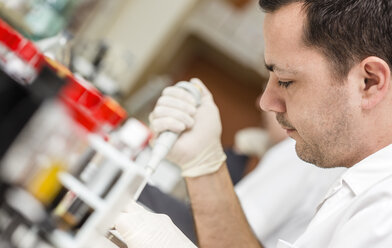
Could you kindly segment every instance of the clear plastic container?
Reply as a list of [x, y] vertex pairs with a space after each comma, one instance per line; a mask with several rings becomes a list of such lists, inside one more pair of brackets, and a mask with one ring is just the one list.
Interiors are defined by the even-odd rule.
[[59, 173], [65, 171], [72, 173], [78, 170], [80, 158], [89, 146], [87, 135], [101, 130], [101, 123], [94, 119], [89, 109], [94, 109], [100, 106], [103, 98], [94, 88], [82, 87], [79, 88], [74, 85], [80, 86], [75, 81], [70, 80], [66, 87], [61, 91], [60, 98], [47, 101], [33, 117], [15, 141], [11, 148], [7, 153], [2, 168], [2, 175], [4, 179], [12, 184], [22, 185], [25, 188], [46, 206], [50, 206], [60, 191], [62, 187], [58, 178]]
[[79, 155], [79, 148], [87, 146], [86, 131], [77, 126], [71, 117], [69, 110], [58, 100], [51, 100], [44, 104], [27, 125], [6, 154], [3, 163], [1, 174], [2, 178], [12, 184], [20, 185], [25, 188], [46, 206], [49, 206], [61, 188], [60, 184], [57, 177], [58, 173], [67, 170], [72, 170]]

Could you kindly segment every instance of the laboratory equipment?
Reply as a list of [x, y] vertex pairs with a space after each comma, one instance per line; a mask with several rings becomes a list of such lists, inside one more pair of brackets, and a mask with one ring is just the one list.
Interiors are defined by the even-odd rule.
[[[115, 217], [126, 203], [138, 189], [145, 177], [145, 169], [132, 161], [147, 144], [151, 134], [148, 128], [135, 119], [130, 119], [120, 128], [121, 123], [127, 118], [126, 112], [111, 98], [103, 95], [93, 86], [81, 78], [76, 77], [65, 67], [54, 60], [46, 58], [35, 46], [0, 20], [0, 30], [4, 35], [0, 36], [1, 53], [0, 80], [0, 132], [2, 139], [0, 143], [0, 247], [35, 248], [49, 247], [68, 248], [100, 247], [106, 233], [114, 224]], [[61, 208], [66, 209], [65, 213], [77, 213], [77, 217], [71, 221], [69, 216], [59, 221], [64, 216], [56, 214]], [[26, 66], [38, 65], [32, 77], [26, 77]], [[22, 67], [12, 71], [7, 68], [16, 60], [21, 60]], [[29, 44], [30, 51], [34, 51], [33, 56], [28, 57], [24, 52], [25, 44]], [[71, 205], [69, 199], [76, 203]]]
[[[130, 117], [125, 124], [111, 135], [109, 139], [109, 143], [126, 157], [133, 160], [137, 155], [146, 145], [151, 136], [149, 129], [136, 119]], [[98, 152], [91, 160], [84, 171], [80, 176], [80, 180], [95, 194], [103, 198], [120, 174], [121, 170], [117, 167], [112, 165], [113, 162]], [[54, 211], [57, 220], [60, 224], [61, 228], [69, 230], [78, 226], [87, 216], [92, 210], [91, 208], [80, 199], [77, 196], [74, 192], [69, 191], [58, 205]]]
[[[164, 131], [158, 136], [152, 149], [151, 156], [146, 166], [146, 177], [136, 193], [134, 195], [134, 200], [137, 200], [142, 192], [150, 177], [154, 172], [157, 168], [160, 163], [168, 154], [178, 138], [180, 134], [169, 131]], [[183, 89], [190, 93], [194, 97], [197, 107], [200, 103], [201, 99], [201, 90], [196, 83], [186, 82], [178, 82], [175, 86]]]
[[36, 77], [40, 71], [43, 63], [43, 56], [38, 50], [32, 42], [26, 39], [17, 32], [12, 29], [9, 25], [0, 19], [0, 68], [13, 78], [18, 82], [22, 84], [26, 84], [30, 83], [35, 80]]
[[[104, 95], [91, 84], [82, 78], [73, 75], [69, 69], [54, 58], [48, 58], [32, 43], [14, 30], [0, 18], [0, 134], [2, 138], [0, 142], [0, 247], [25, 248], [71, 248], [100, 247], [101, 241], [114, 224], [115, 218], [130, 199], [138, 197], [151, 175], [176, 141], [178, 134], [167, 132], [162, 133], [155, 142], [150, 161], [146, 166], [135, 162], [136, 157], [147, 145], [151, 137], [151, 131], [137, 119], [128, 118], [123, 108], [113, 99]], [[175, 86], [185, 89], [195, 97], [196, 101], [200, 101], [200, 91], [192, 83], [180, 83]], [[117, 237], [111, 234], [111, 240]]]

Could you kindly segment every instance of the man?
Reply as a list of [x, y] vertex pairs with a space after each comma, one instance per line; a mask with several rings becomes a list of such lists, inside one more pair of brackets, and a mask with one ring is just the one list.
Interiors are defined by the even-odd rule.
[[[392, 108], [391, 72], [392, 64], [392, 0], [309, 0], [300, 1], [286, 0], [261, 0], [260, 4], [267, 13], [264, 21], [265, 57], [266, 66], [270, 71], [270, 79], [259, 105], [265, 110], [274, 112], [280, 124], [296, 142], [296, 152], [301, 159], [323, 168], [340, 167], [348, 168], [339, 181], [333, 185], [307, 229], [293, 245], [281, 240], [276, 247], [334, 247], [392, 247], [392, 145]], [[250, 230], [233, 191], [224, 165], [224, 158], [219, 147], [220, 125], [216, 125], [218, 116], [208, 91], [203, 87], [204, 96], [201, 105], [196, 111], [192, 106], [191, 98], [184, 93], [168, 90], [162, 95], [188, 103], [172, 111], [174, 101], [160, 101], [152, 116], [153, 126], [159, 131], [167, 129], [179, 132], [188, 129], [181, 137], [174, 148], [172, 157], [182, 166], [191, 200], [200, 247], [261, 247]], [[181, 236], [173, 235], [176, 231], [167, 229], [174, 246], [181, 247]]]
[[337, 168], [325, 170], [306, 163], [298, 158], [295, 151], [295, 141], [287, 137], [287, 133], [283, 130], [277, 122], [275, 116], [271, 111], [263, 115], [266, 124], [266, 129], [269, 135], [269, 139], [272, 146], [263, 156], [258, 166], [249, 174], [235, 185], [235, 189], [243, 210], [254, 233], [265, 248], [274, 248], [279, 238], [289, 241], [295, 241], [298, 236], [303, 233], [316, 211], [318, 205], [326, 194], [329, 187], [344, 171], [344, 168]]
[[[338, 168], [326, 170], [310, 165], [299, 159], [295, 152], [295, 141], [287, 137], [287, 133], [281, 128], [272, 112], [262, 112], [263, 118], [266, 124], [265, 129], [257, 128], [246, 128], [236, 134], [235, 150], [240, 153], [251, 154], [264, 154], [256, 168], [236, 184], [232, 173], [235, 167], [243, 167], [247, 157], [225, 150], [229, 172], [243, 210], [254, 233], [266, 248], [274, 248], [279, 238], [291, 241], [295, 241], [298, 236], [305, 231], [306, 227], [315, 213], [317, 205], [321, 202], [329, 187], [338, 177], [343, 172], [342, 168]], [[167, 214], [175, 224], [190, 240], [197, 242], [190, 206], [167, 195], [155, 188], [148, 185], [137, 200], [155, 212]]]

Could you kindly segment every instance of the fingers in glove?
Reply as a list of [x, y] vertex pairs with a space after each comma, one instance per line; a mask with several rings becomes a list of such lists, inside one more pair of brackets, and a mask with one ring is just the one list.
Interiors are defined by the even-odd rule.
[[158, 100], [156, 105], [159, 106], [163, 106], [177, 109], [189, 115], [193, 116], [196, 112], [196, 107], [193, 105], [187, 102], [171, 96], [161, 96]]
[[162, 106], [157, 106], [152, 113], [152, 118], [153, 120], [163, 118], [171, 118], [184, 124], [186, 128], [188, 128], [192, 127], [194, 123], [194, 119], [190, 115], [179, 110], [175, 108], [173, 108]]
[[162, 96], [170, 96], [179, 100], [186, 102], [191, 105], [196, 106], [196, 101], [192, 95], [191, 93], [182, 88], [174, 86], [172, 86], [164, 89], [162, 93]]
[[186, 129], [186, 125], [182, 122], [170, 117], [162, 117], [160, 118], [150, 118], [150, 126], [154, 132], [158, 134], [159, 133], [165, 131], [171, 131], [176, 133], [180, 133], [184, 131]]
[[212, 94], [211, 93], [201, 80], [197, 78], [193, 78], [189, 81], [192, 83], [196, 84], [200, 88], [202, 95], [202, 97], [207, 96], [211, 96], [212, 98]]

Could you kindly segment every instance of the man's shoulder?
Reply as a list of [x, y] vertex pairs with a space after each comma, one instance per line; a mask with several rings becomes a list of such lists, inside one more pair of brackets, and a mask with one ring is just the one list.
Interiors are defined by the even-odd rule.
[[[358, 195], [354, 201], [353, 207], [363, 207], [363, 205], [374, 205], [382, 203], [384, 204], [388, 204], [392, 205], [392, 175], [386, 177], [367, 189], [367, 190]], [[392, 208], [390, 210], [392, 213]]]
[[392, 175], [389, 175], [375, 184], [363, 193], [364, 196], [378, 195], [382, 195], [386, 197], [391, 197], [392, 199]]

